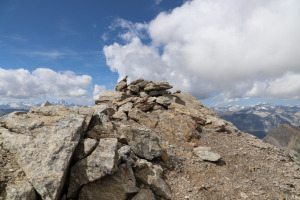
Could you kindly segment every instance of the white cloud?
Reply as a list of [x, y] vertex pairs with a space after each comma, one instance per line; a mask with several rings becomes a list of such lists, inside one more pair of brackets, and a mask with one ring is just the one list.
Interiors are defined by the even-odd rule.
[[45, 98], [68, 99], [90, 99], [90, 95], [86, 89], [91, 86], [92, 77], [86, 75], [78, 76], [74, 72], [70, 71], [60, 72], [56, 72], [50, 69], [44, 68], [38, 68], [31, 72], [27, 70], [23, 69], [13, 69], [7, 70], [0, 67], [0, 99], [28, 99]]
[[124, 30], [119, 35], [120, 38], [126, 41], [130, 41], [132, 38], [136, 37], [145, 38], [145, 31], [147, 30], [148, 26], [148, 24], [144, 23], [134, 23], [130, 21], [122, 19], [123, 18], [117, 18], [111, 25], [109, 28], [111, 29], [109, 30], [114, 30], [117, 28], [121, 28]]
[[104, 54], [112, 71], [117, 71], [120, 77], [127, 75], [132, 79], [143, 77], [152, 80], [166, 80], [171, 82], [175, 87], [191, 93], [199, 98], [205, 98], [226, 93], [230, 99], [250, 96], [287, 99], [299, 99], [300, 71], [300, 61], [299, 57], [300, 47], [300, 26], [299, 22], [300, 16], [300, 2], [296, 0], [251, 0], [230, 0], [226, 1], [220, 0], [195, 0], [189, 1], [167, 13], [161, 13], [147, 25], [142, 24], [147, 31], [152, 42], [148, 44], [143, 43], [137, 28], [138, 24], [119, 19], [120, 25], [124, 30], [120, 36], [127, 42], [123, 45], [116, 43], [104, 47]]
[[95, 84], [93, 94], [93, 99], [95, 100], [99, 98], [100, 93], [101, 93], [106, 90], [106, 87], [103, 85], [99, 85]]

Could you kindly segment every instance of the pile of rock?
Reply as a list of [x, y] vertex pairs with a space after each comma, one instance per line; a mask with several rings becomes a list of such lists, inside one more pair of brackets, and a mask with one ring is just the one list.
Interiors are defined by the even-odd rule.
[[115, 117], [121, 117], [121, 119], [124, 119], [124, 113], [128, 113], [132, 108], [137, 108], [145, 112], [151, 110], [166, 109], [172, 102], [176, 102], [177, 97], [173, 95], [167, 90], [173, 88], [168, 82], [154, 82], [145, 80], [141, 78], [134, 81], [127, 85], [127, 77], [126, 77], [118, 83], [115, 88], [115, 91], [107, 91], [102, 93], [99, 98], [95, 101], [96, 105], [110, 102], [116, 105], [118, 109], [119, 113], [116, 114]]
[[82, 200], [141, 200], [170, 199], [174, 200], [189, 199], [239, 199], [243, 198], [258, 199], [277, 199], [282, 196], [282, 190], [286, 191], [286, 198], [294, 197], [300, 189], [299, 167], [280, 151], [247, 134], [241, 132], [230, 123], [219, 118], [216, 113], [205, 107], [195, 98], [191, 95], [178, 92], [172, 93], [167, 90], [173, 87], [168, 82], [153, 82], [139, 79], [127, 85], [126, 77], [118, 83], [114, 91], [106, 91], [101, 94], [94, 107], [70, 108], [63, 106], [54, 106], [47, 102], [41, 107], [32, 107], [29, 112], [15, 112], [0, 118], [0, 200], [7, 199], [20, 199], [33, 200], [37, 199], [56, 200], [77, 199]]

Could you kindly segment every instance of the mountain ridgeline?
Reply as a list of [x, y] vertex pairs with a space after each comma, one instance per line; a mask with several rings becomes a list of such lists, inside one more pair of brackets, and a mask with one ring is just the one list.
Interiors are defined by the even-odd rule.
[[231, 106], [223, 108], [213, 108], [214, 111], [218, 113], [221, 118], [231, 122], [240, 130], [254, 135], [260, 138], [260, 139], [264, 138], [267, 134], [278, 126], [282, 124], [290, 124], [296, 126], [300, 126], [300, 106], [275, 106], [271, 104], [265, 103], [261, 103], [254, 106], [244, 107], [235, 106]]
[[298, 127], [288, 124], [282, 124], [277, 127], [267, 134], [265, 138], [263, 138], [263, 141], [274, 145], [280, 148], [282, 148], [286, 151], [291, 151], [291, 150], [295, 151], [297, 157], [300, 158], [300, 129], [299, 125]]
[[189, 94], [182, 94], [179, 89], [174, 93], [167, 91], [173, 87], [167, 82], [155, 82], [139, 79], [127, 84], [127, 76], [117, 84], [114, 91], [106, 91], [101, 93], [94, 106], [75, 107], [57, 106], [46, 103], [40, 106], [33, 106], [28, 112], [16, 111], [0, 118], [0, 200], [15, 200], [19, 199], [32, 200], [177, 200], [186, 199], [190, 200], [249, 199], [300, 199], [300, 172], [299, 163], [293, 156], [274, 146], [266, 143], [254, 136], [240, 131], [231, 123], [222, 119], [213, 111], [203, 106], [196, 98]]

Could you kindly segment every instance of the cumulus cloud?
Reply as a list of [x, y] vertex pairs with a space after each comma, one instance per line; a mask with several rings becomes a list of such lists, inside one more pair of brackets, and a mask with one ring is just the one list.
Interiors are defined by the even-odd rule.
[[93, 94], [93, 99], [95, 100], [99, 98], [99, 96], [102, 92], [106, 90], [106, 89], [105, 85], [101, 85], [95, 84]]
[[88, 75], [84, 75], [78, 76], [74, 72], [70, 71], [60, 72], [56, 72], [50, 69], [46, 68], [38, 68], [31, 72], [27, 70], [23, 69], [13, 69], [7, 70], [0, 67], [0, 99], [26, 99], [45, 98], [68, 99], [89, 99], [90, 96], [87, 90], [91, 85], [92, 78]]
[[[226, 1], [220, 0], [194, 0], [185, 2], [181, 7], [176, 8], [169, 12], [162, 12], [154, 19], [143, 27], [147, 31], [150, 42], [143, 42], [145, 38], [140, 36], [135, 23], [127, 21], [120, 27], [124, 28], [123, 37], [125, 44], [114, 43], [103, 48], [110, 69], [119, 73], [120, 78], [128, 74], [130, 80], [142, 77], [152, 80], [165, 80], [171, 82], [175, 87], [191, 93], [201, 99], [226, 94], [229, 99], [237, 98], [254, 97], [290, 99], [299, 99], [300, 75], [300, 61], [299, 57], [300, 47], [300, 25], [298, 19], [300, 19], [300, 2], [296, 0], [251, 0], [230, 0]], [[131, 37], [124, 37], [127, 33]]]
[[145, 38], [145, 31], [147, 30], [148, 26], [148, 24], [144, 23], [134, 23], [130, 21], [120, 18], [118, 18], [114, 20], [114, 22], [109, 26], [110, 30], [116, 30], [117, 28], [121, 28], [123, 31], [120, 32], [119, 37], [125, 41], [128, 42], [133, 38], [137, 36], [141, 38]]

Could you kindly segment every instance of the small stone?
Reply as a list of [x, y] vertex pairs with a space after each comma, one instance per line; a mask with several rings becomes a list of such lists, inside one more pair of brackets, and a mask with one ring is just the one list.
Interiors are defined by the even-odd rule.
[[123, 91], [127, 86], [127, 77], [129, 76], [127, 76], [123, 79], [116, 85], [115, 90], [116, 91]]
[[117, 111], [112, 117], [112, 119], [121, 120], [125, 121], [126, 119], [127, 121], [127, 116], [125, 112], [121, 111]]
[[194, 148], [193, 152], [195, 152], [193, 153], [202, 159], [208, 161], [215, 162], [221, 159], [221, 156], [219, 154], [212, 152], [211, 151], [211, 147], [205, 147], [201, 146], [201, 147]]
[[143, 78], [139, 78], [139, 79], [132, 81], [129, 85], [129, 86], [132, 85], [136, 85], [144, 81], [144, 79]]
[[162, 90], [165, 90], [173, 88], [173, 86], [172, 86], [167, 82], [151, 82], [147, 84], [144, 89], [146, 91]]
[[139, 86], [137, 85], [130, 85], [126, 88], [135, 94], [137, 94], [139, 91]]
[[129, 102], [127, 102], [127, 103], [121, 106], [118, 110], [118, 111], [125, 112], [129, 112], [133, 106], [133, 103]]
[[142, 98], [147, 96], [149, 95], [145, 92], [143, 91], [141, 92], [140, 93], [140, 97]]
[[241, 192], [240, 195], [243, 199], [248, 199], [247, 193], [246, 195], [244, 192]]
[[138, 103], [134, 105], [134, 107], [139, 109], [145, 112], [153, 109], [153, 107], [157, 104], [154, 102], [148, 102], [144, 103]]

